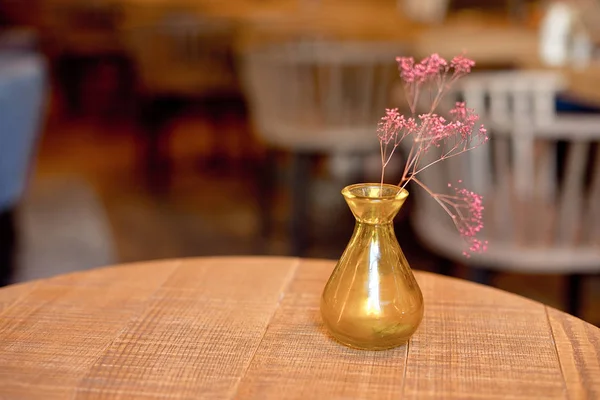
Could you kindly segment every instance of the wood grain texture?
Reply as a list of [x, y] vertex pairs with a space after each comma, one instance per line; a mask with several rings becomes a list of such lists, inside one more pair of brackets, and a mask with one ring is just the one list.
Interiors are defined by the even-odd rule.
[[573, 399], [595, 399], [600, 398], [600, 353], [600, 336], [597, 328], [579, 319], [570, 316], [555, 309], [547, 308], [547, 313], [552, 329], [555, 343], [565, 383], [569, 393]]
[[286, 258], [232, 257], [177, 260], [133, 264], [78, 273], [0, 289], [0, 399], [197, 399], [264, 399], [349, 398], [358, 399], [401, 398], [497, 399], [512, 398], [600, 398], [600, 330], [583, 321], [525, 298], [468, 282], [427, 273], [416, 273], [427, 305], [423, 323], [409, 344], [392, 350], [371, 352], [349, 349], [330, 339], [322, 325], [319, 313], [320, 293], [335, 263], [329, 261]]

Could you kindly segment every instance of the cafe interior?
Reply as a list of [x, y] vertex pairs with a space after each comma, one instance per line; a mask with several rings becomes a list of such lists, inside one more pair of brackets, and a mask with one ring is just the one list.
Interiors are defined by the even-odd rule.
[[[486, 252], [466, 258], [449, 219], [414, 185], [407, 186], [411, 195], [394, 221], [397, 238], [412, 268], [446, 274], [500, 288], [570, 312], [600, 327], [600, 1], [594, 0], [49, 0], [0, 0], [0, 284], [16, 283], [113, 264], [170, 258], [228, 255], [265, 255], [339, 259], [349, 241], [355, 221], [340, 192], [347, 184], [380, 181], [381, 159], [376, 126], [388, 107], [407, 111], [396, 57], [422, 58], [434, 53], [448, 59], [464, 53], [477, 64], [453, 93], [477, 111], [491, 138], [486, 150], [435, 169], [425, 178], [433, 186], [464, 179], [484, 196]], [[406, 154], [400, 149], [385, 169], [388, 184], [399, 179]]]

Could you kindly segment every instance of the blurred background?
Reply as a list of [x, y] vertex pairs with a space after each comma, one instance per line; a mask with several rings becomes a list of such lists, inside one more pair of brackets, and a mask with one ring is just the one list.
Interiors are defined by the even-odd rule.
[[[446, 167], [432, 169], [423, 179], [434, 188], [462, 178], [486, 197], [488, 253], [468, 260], [461, 255], [462, 244], [445, 217], [416, 189], [396, 220], [398, 238], [412, 267], [470, 279], [535, 299], [600, 325], [600, 63], [600, 2], [593, 0], [549, 1], [513, 0], [0, 0], [0, 245], [1, 285], [111, 264], [163, 258], [220, 255], [287, 255], [336, 259], [343, 253], [355, 223], [339, 192], [346, 184], [379, 180], [380, 159], [375, 127], [386, 106], [404, 107], [403, 92], [396, 70], [395, 56], [423, 57], [435, 51], [448, 58], [464, 52], [477, 62], [476, 72], [448, 97], [465, 100], [480, 113], [492, 136], [490, 146]], [[387, 171], [387, 181], [395, 184], [403, 162], [401, 151]]]

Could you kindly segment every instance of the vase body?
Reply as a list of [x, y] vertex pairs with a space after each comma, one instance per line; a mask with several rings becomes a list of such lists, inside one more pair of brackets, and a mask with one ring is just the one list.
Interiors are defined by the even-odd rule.
[[337, 264], [324, 289], [321, 300], [321, 314], [325, 325], [334, 338], [343, 344], [356, 348], [370, 350], [382, 350], [405, 344], [419, 326], [423, 316], [423, 301], [422, 294], [406, 259], [395, 236], [393, 221], [408, 195], [407, 191], [396, 186], [373, 183], [352, 185], [345, 188], [342, 193], [356, 219], [355, 228], [351, 239]]

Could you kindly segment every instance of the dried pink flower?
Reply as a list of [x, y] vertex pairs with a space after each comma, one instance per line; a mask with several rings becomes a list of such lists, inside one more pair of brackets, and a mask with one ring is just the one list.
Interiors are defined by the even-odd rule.
[[[477, 236], [483, 228], [483, 197], [476, 193], [463, 188], [454, 188], [455, 195], [433, 194], [434, 197], [451, 217], [456, 227], [460, 234], [469, 245], [469, 249], [462, 253], [468, 257], [473, 253], [486, 251], [488, 242], [479, 240]], [[453, 187], [449, 182], [448, 187]]]
[[453, 129], [452, 122], [448, 122], [442, 117], [436, 114], [423, 114], [418, 116], [423, 126], [421, 133], [417, 140], [422, 142], [419, 150], [424, 153], [432, 146], [438, 147], [440, 143], [453, 134]]
[[386, 109], [386, 115], [382, 117], [377, 129], [377, 131], [380, 142], [386, 145], [393, 141], [397, 145], [406, 136], [412, 133], [416, 130], [417, 126], [414, 118], [406, 118], [398, 113], [398, 108]]
[[[437, 54], [432, 54], [418, 63], [411, 57], [397, 57], [398, 69], [404, 84], [408, 102], [413, 115], [409, 118], [400, 115], [397, 109], [388, 109], [378, 125], [377, 133], [380, 141], [382, 164], [381, 182], [383, 183], [385, 169], [398, 145], [407, 137], [411, 137], [412, 143], [400, 184], [404, 188], [411, 180], [425, 189], [451, 216], [459, 232], [470, 246], [464, 255], [468, 256], [473, 252], [484, 251], [488, 244], [476, 238], [483, 226], [482, 213], [482, 197], [465, 189], [456, 189], [453, 195], [434, 194], [420, 181], [416, 178], [417, 174], [437, 163], [471, 150], [488, 141], [487, 132], [483, 126], [476, 127], [479, 118], [472, 109], [467, 108], [464, 102], [457, 103], [446, 118], [434, 112], [441, 99], [454, 82], [470, 72], [475, 62], [462, 55], [454, 57], [449, 63]], [[432, 100], [430, 110], [415, 117], [417, 103], [421, 92], [428, 89]], [[437, 159], [425, 165], [420, 165], [423, 154], [434, 148], [440, 149], [440, 154]], [[387, 147], [393, 145], [390, 152]]]
[[386, 109], [386, 115], [380, 119], [382, 120], [378, 125], [377, 131], [380, 142], [387, 144], [396, 138], [399, 130], [400, 130], [403, 123], [404, 117], [398, 113], [398, 108], [392, 109]]
[[445, 73], [447, 70], [448, 64], [446, 60], [441, 57], [437, 54], [432, 54], [432, 55], [422, 60], [418, 66], [423, 72], [422, 81], [424, 81], [430, 78], [436, 77], [440, 74]]
[[456, 107], [449, 112], [453, 120], [447, 121], [445, 118], [434, 113], [423, 114], [419, 115], [419, 119], [422, 125], [419, 136], [416, 140], [422, 143], [417, 151], [426, 152], [432, 147], [440, 147], [442, 143], [451, 144], [445, 147], [445, 151], [441, 154], [440, 159], [444, 159], [461, 153], [467, 151], [484, 143], [487, 141], [487, 132], [482, 125], [477, 131], [474, 128], [479, 118], [472, 109], [467, 109], [464, 103], [456, 103]]
[[414, 83], [421, 84], [448, 71], [448, 62], [437, 54], [432, 54], [416, 64], [412, 57], [397, 57], [398, 67], [401, 77], [405, 83], [410, 84]]
[[464, 102], [458, 102], [455, 104], [455, 108], [454, 108], [448, 112], [456, 118], [466, 118], [467, 114], [466, 103]]
[[414, 64], [414, 59], [411, 57], [397, 57], [396, 60], [398, 63], [398, 67], [402, 80], [407, 83], [412, 83], [415, 81]]
[[471, 72], [471, 68], [475, 66], [475, 62], [468, 58], [463, 55], [460, 55], [453, 58], [450, 63], [451, 68], [453, 68], [456, 74], [465, 75]]

